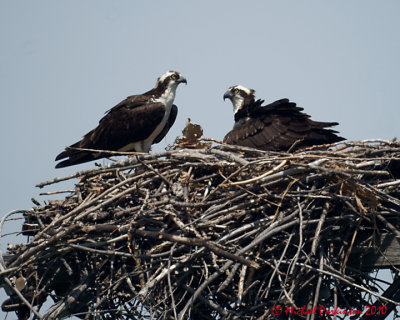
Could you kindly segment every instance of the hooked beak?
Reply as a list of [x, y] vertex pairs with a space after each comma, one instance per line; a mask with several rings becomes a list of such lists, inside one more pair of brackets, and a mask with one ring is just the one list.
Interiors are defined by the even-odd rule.
[[176, 81], [179, 83], [183, 83], [187, 84], [187, 79], [183, 77], [179, 77], [181, 78]]
[[228, 99], [226, 98], [231, 99], [233, 97], [233, 93], [229, 90], [227, 91], [226, 91], [223, 97], [223, 100]]

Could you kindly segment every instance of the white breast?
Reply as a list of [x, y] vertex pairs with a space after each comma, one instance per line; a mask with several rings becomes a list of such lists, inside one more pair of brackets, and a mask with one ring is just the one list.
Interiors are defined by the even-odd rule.
[[154, 140], [161, 132], [165, 126], [168, 120], [170, 113], [172, 105], [172, 102], [171, 104], [166, 106], [166, 111], [163, 118], [160, 123], [153, 132], [150, 136], [143, 141], [143, 151], [141, 152], [149, 152], [151, 146]]
[[177, 84], [173, 83], [171, 86], [167, 87], [166, 91], [158, 98], [153, 100], [153, 102], [160, 102], [166, 105], [166, 111], [160, 123], [150, 135], [145, 140], [132, 143], [129, 144], [120, 149], [119, 151], [129, 151], [134, 150], [137, 152], [143, 152], [148, 153], [154, 140], [161, 132], [165, 126], [169, 118], [171, 109], [174, 101]]
[[149, 136], [144, 140], [131, 143], [118, 150], [119, 151], [124, 152], [128, 152], [134, 150], [138, 152], [148, 153], [154, 140], [160, 133], [165, 126], [168, 120], [170, 113], [172, 105], [171, 103], [171, 105], [166, 107], [166, 111], [161, 121], [157, 127], [155, 129], [150, 136]]

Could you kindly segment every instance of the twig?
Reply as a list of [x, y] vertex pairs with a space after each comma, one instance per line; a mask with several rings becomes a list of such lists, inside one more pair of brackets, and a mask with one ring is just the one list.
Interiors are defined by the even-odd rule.
[[287, 163], [287, 160], [283, 160], [279, 165], [268, 171], [257, 177], [252, 178], [247, 180], [242, 181], [232, 182], [231, 185], [240, 185], [245, 184], [252, 183], [259, 180], [263, 179], [263, 178], [272, 174], [276, 172], [281, 168]]
[[315, 232], [314, 239], [312, 243], [311, 252], [312, 255], [315, 255], [316, 253], [317, 248], [319, 244], [321, 230], [326, 218], [327, 214], [329, 210], [330, 206], [329, 202], [326, 202], [322, 211], [320, 222], [318, 224]]
[[[314, 309], [318, 304], [320, 289], [322, 281], [322, 274], [320, 273], [318, 277], [317, 285], [315, 289], [313, 305]], [[319, 259], [320, 259], [319, 269], [323, 270], [324, 262], [324, 257], [322, 253], [322, 248], [320, 251], [320, 255]], [[314, 320], [315, 318], [315, 314], [312, 314], [311, 316], [311, 320]]]
[[[172, 308], [174, 316], [174, 319], [177, 319], [177, 315], [175, 301], [172, 287], [170, 275], [170, 272], [168, 272], [168, 277], [167, 275], [168, 282], [168, 286], [171, 299]], [[171, 252], [170, 257], [168, 260], [168, 270], [170, 269], [171, 265], [171, 260], [173, 255], [173, 251], [176, 245], [176, 243], [174, 243], [174, 244], [171, 248]]]
[[171, 241], [190, 245], [195, 246], [203, 246], [214, 252], [216, 254], [241, 263], [256, 269], [260, 267], [258, 263], [246, 259], [241, 257], [236, 254], [230, 253], [216, 246], [210, 242], [206, 240], [197, 238], [190, 238], [173, 235], [168, 234], [163, 232], [155, 232], [136, 229], [133, 229], [132, 232], [137, 234], [141, 236], [149, 237], [157, 239], [165, 239]]

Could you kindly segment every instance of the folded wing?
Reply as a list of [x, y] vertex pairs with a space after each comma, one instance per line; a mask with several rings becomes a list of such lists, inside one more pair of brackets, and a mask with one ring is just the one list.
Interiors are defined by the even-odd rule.
[[287, 99], [282, 99], [263, 107], [260, 106], [253, 108], [249, 105], [248, 109], [247, 120], [235, 126], [224, 138], [224, 142], [229, 144], [245, 146], [270, 151], [288, 151], [294, 144], [296, 149], [308, 146], [332, 143], [344, 140], [345, 139], [337, 135], [337, 131], [328, 128], [339, 124], [335, 122], [319, 122], [311, 120], [309, 115], [303, 112], [303, 108], [297, 107], [295, 103], [291, 102]]

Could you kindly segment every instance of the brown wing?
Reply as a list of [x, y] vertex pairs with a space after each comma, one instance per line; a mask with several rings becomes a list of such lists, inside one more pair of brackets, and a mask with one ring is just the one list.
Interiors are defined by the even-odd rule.
[[[114, 112], [122, 108], [127, 107], [133, 108], [147, 104], [149, 101], [149, 97], [146, 95], [131, 95], [133, 96], [128, 96], [127, 98], [116, 105], [112, 108], [105, 112], [106, 115], [112, 112]], [[99, 121], [101, 122], [104, 118], [104, 117]]]
[[[146, 100], [140, 98], [136, 98], [137, 96], [128, 97], [128, 98], [107, 112], [105, 116], [101, 119], [98, 126], [84, 136], [82, 140], [70, 146], [73, 148], [83, 148], [116, 151], [131, 143], [144, 140], [151, 134], [163, 118], [165, 111], [165, 105], [160, 103], [139, 104]], [[70, 158], [57, 164], [56, 168], [64, 167], [81, 163], [104, 157], [104, 154], [74, 150], [67, 150], [56, 156], [56, 161], [65, 158]]]
[[302, 147], [337, 142], [345, 139], [336, 135], [337, 132], [326, 128], [339, 124], [335, 122], [317, 122], [310, 119], [310, 116], [302, 112], [303, 108], [297, 107], [295, 103], [290, 102], [286, 99], [282, 99], [264, 107], [257, 108], [251, 112], [249, 119], [242, 124], [235, 126], [224, 138], [225, 143], [250, 147], [268, 151], [287, 151], [296, 143], [294, 150]]

